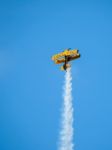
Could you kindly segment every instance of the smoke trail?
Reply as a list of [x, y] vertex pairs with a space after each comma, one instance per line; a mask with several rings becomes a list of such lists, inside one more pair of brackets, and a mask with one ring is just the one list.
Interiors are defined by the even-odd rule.
[[72, 82], [71, 72], [71, 68], [68, 68], [66, 73], [65, 76], [64, 92], [64, 100], [63, 104], [62, 119], [61, 126], [60, 139], [59, 144], [60, 142], [59, 149], [60, 150], [73, 150], [73, 145], [74, 147], [73, 142], [73, 113], [72, 98], [72, 85], [71, 80]]

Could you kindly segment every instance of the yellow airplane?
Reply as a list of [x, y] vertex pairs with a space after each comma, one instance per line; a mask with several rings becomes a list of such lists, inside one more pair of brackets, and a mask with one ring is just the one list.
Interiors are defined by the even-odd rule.
[[68, 70], [66, 69], [71, 67], [70, 63], [69, 65], [68, 62], [78, 58], [80, 57], [80, 54], [79, 54], [77, 49], [73, 49], [72, 51], [69, 47], [69, 49], [67, 49], [60, 53], [52, 56], [52, 60], [56, 63], [54, 64], [59, 64], [64, 63], [63, 66], [62, 65], [60, 69], [63, 70]]

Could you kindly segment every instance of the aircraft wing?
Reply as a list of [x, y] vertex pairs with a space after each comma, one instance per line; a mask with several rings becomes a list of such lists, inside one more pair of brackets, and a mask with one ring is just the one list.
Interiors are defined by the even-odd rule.
[[52, 57], [52, 61], [53, 59], [54, 61], [58, 59], [60, 59], [64, 56], [65, 56], [64, 52], [60, 52], [62, 53], [56, 54]]
[[68, 51], [70, 50], [65, 50], [65, 51], [54, 55], [53, 57], [52, 55], [52, 60], [57, 64], [59, 64], [65, 62], [64, 56], [65, 57], [66, 56], [70, 56], [75, 55], [76, 56], [78, 52], [78, 50], [76, 49], [72, 50]]
[[74, 55], [78, 53], [78, 50], [76, 49], [72, 50], [68, 51], [70, 50], [66, 50], [63, 52], [62, 53], [63, 56], [67, 56]]
[[61, 59], [59, 60], [55, 60], [55, 62], [56, 64], [60, 64], [65, 62], [65, 59]]
[[80, 54], [76, 55], [70, 56], [72, 57], [68, 60], [71, 61], [80, 57]]

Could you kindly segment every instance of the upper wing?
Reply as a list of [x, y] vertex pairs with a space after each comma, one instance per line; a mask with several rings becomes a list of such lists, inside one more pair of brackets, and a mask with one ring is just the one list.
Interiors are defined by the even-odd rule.
[[52, 58], [52, 60], [56, 60], [64, 56], [68, 56], [71, 55], [79, 53], [78, 52], [78, 50], [76, 49], [72, 50], [68, 51], [70, 50], [65, 50], [65, 51], [58, 54], [55, 54]]
[[75, 55], [78, 53], [78, 50], [76, 49], [72, 50], [65, 50], [63, 53], [64, 56], [68, 56]]
[[65, 51], [58, 54], [54, 54], [56, 55], [52, 56], [52, 60], [57, 64], [59, 64], [65, 62], [65, 56], [77, 56], [78, 52], [78, 50], [76, 49], [72, 50], [65, 50]]
[[54, 60], [54, 61], [58, 59], [60, 59], [65, 56], [64, 52], [61, 53], [57, 54], [56, 53], [53, 57], [52, 55], [52, 60]]
[[64, 57], [63, 53], [61, 53], [54, 55], [52, 58], [52, 59], [56, 64], [60, 64], [64, 62], [65, 62], [65, 55]]

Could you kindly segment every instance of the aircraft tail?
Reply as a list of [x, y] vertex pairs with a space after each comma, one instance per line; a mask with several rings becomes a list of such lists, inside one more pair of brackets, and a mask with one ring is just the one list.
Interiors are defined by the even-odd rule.
[[64, 65], [60, 67], [60, 70], [64, 71], [65, 70], [66, 70], [68, 68], [72, 67], [71, 66], [70, 64], [66, 64], [66, 67], [66, 69], [65, 69], [64, 66]]

